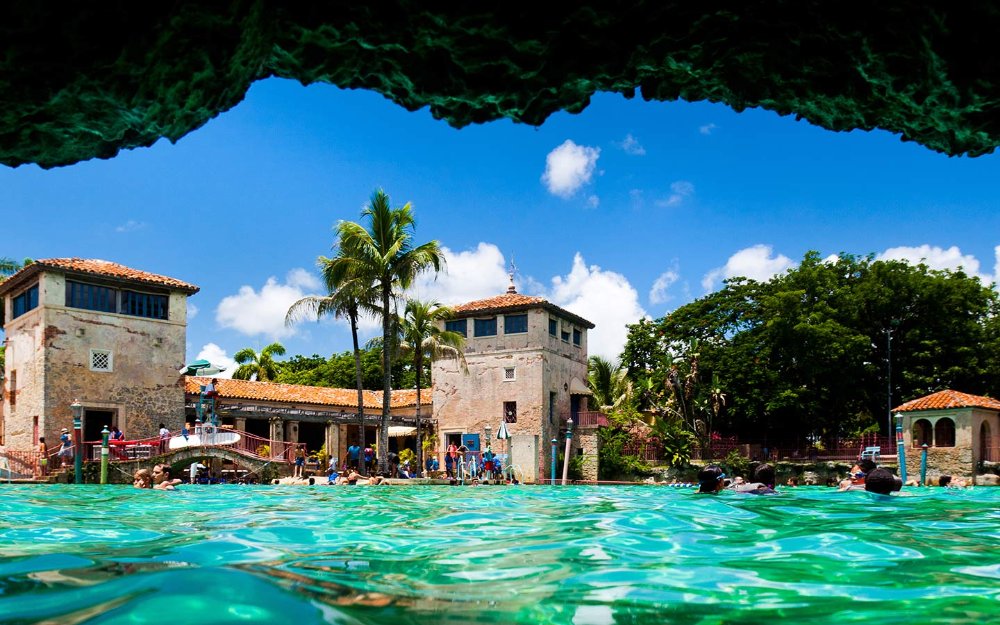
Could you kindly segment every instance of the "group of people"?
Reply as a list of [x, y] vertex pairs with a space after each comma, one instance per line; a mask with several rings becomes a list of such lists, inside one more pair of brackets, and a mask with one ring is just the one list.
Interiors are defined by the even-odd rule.
[[[775, 471], [772, 465], [763, 463], [754, 468], [752, 481], [748, 482], [739, 476], [728, 480], [723, 468], [717, 465], [708, 465], [698, 473], [699, 493], [715, 494], [728, 489], [740, 493], [760, 495], [778, 494], [775, 487]], [[878, 467], [871, 459], [861, 459], [852, 466], [849, 476], [839, 484], [839, 491], [862, 490], [881, 495], [888, 495], [900, 491], [903, 485], [902, 480], [887, 469]], [[797, 480], [790, 479], [787, 486], [797, 486]]]
[[183, 480], [173, 478], [171, 466], [167, 464], [156, 464], [151, 471], [148, 469], [139, 469], [134, 474], [133, 487], [143, 489], [166, 490], [175, 490], [177, 485], [181, 484]]

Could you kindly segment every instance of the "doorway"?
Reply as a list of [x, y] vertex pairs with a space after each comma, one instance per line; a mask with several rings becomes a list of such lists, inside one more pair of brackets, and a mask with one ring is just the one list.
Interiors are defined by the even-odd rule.
[[301, 421], [299, 424], [298, 442], [305, 444], [308, 453], [316, 453], [325, 445], [326, 431], [326, 423], [316, 422]]
[[83, 442], [100, 442], [102, 439], [102, 431], [106, 426], [110, 430], [111, 427], [117, 424], [114, 411], [106, 410], [97, 410], [85, 409], [83, 419]]

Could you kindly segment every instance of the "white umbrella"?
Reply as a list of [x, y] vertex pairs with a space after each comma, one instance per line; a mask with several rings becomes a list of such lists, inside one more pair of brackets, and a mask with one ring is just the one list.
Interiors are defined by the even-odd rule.
[[[496, 439], [506, 441], [511, 438], [511, 437], [506, 424], [506, 419], [502, 419], [496, 434]], [[509, 449], [509, 444], [505, 443], [505, 454], [508, 458], [505, 458], [504, 467], [506, 469], [511, 465], [511, 461]], [[502, 472], [501, 477], [502, 479]]]

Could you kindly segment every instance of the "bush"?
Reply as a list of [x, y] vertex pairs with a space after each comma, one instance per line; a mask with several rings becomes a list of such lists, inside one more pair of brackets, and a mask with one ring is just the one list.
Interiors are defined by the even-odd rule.
[[610, 427], [598, 429], [599, 444], [599, 480], [630, 480], [641, 477], [653, 474], [644, 463], [636, 458], [624, 455], [623, 450], [626, 443], [632, 437], [629, 432]]
[[734, 449], [726, 457], [721, 463], [726, 472], [730, 476], [741, 476], [749, 479], [750, 465], [750, 459], [742, 455], [739, 451]]

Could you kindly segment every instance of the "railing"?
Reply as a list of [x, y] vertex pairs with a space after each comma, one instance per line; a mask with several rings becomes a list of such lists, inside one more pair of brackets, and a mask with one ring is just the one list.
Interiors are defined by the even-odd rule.
[[608, 419], [606, 415], [598, 411], [583, 411], [577, 413], [574, 422], [577, 427], [603, 427], [608, 425]]
[[31, 451], [5, 451], [0, 454], [0, 458], [5, 458], [6, 460], [3, 473], [0, 477], [0, 479], [17, 479], [32, 478], [40, 476], [44, 469], [40, 463], [42, 456], [41, 452]]
[[636, 458], [645, 461], [657, 461], [663, 458], [663, 446], [661, 442], [655, 438], [645, 440], [633, 440], [628, 442], [623, 446], [622, 455]]

